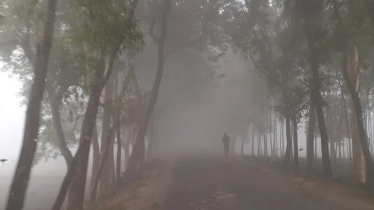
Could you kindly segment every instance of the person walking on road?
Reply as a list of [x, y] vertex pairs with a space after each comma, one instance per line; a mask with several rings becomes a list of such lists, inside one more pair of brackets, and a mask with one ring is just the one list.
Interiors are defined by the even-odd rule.
[[225, 131], [223, 138], [222, 139], [222, 140], [224, 148], [225, 156], [225, 158], [228, 158], [229, 149], [230, 143], [230, 139]]

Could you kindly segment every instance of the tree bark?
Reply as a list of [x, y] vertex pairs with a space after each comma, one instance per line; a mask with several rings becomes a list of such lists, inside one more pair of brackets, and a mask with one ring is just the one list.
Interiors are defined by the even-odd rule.
[[320, 80], [319, 69], [319, 63], [318, 59], [319, 53], [315, 46], [315, 42], [313, 34], [314, 34], [314, 29], [308, 17], [305, 21], [305, 25], [307, 38], [310, 52], [310, 57], [312, 76], [312, 92], [317, 115], [318, 124], [321, 138], [321, 146], [323, 166], [324, 176], [328, 179], [332, 179], [332, 169], [329, 154], [328, 139], [328, 135], [324, 118], [323, 111], [322, 97], [320, 91], [321, 84]]
[[97, 172], [94, 176], [94, 183], [90, 196], [90, 203], [93, 204], [96, 202], [97, 192], [98, 183], [106, 164], [107, 164], [106, 160], [109, 158], [110, 154], [110, 150], [112, 141], [114, 140], [113, 136], [115, 135], [115, 129], [118, 127], [119, 117], [118, 115], [113, 121], [113, 122], [108, 131], [107, 136], [105, 140], [107, 143], [106, 148], [102, 151], [102, 155], [99, 168]]
[[[104, 152], [107, 148], [109, 143], [112, 142], [111, 139], [107, 139], [107, 136], [108, 138], [112, 119], [112, 114], [113, 102], [115, 86], [115, 79], [117, 79], [116, 75], [114, 73], [110, 78], [105, 88], [104, 107], [104, 111], [102, 124], [101, 143], [101, 153], [104, 154]], [[100, 178], [99, 185], [99, 196], [103, 196], [103, 195], [107, 194], [110, 188], [110, 183], [111, 161], [113, 161], [113, 158], [105, 158], [106, 162], [104, 164], [104, 168]], [[112, 153], [113, 147], [112, 147], [110, 148], [109, 149], [109, 153]], [[112, 146], [111, 144], [108, 146]]]
[[313, 103], [313, 99], [311, 95], [310, 99], [309, 116], [308, 128], [307, 139], [307, 160], [306, 173], [307, 177], [310, 176], [313, 168], [314, 160], [314, 139], [315, 127], [316, 121], [315, 123], [316, 118], [315, 113], [315, 109]]
[[[87, 170], [91, 141], [95, 122], [100, 101], [100, 97], [103, 86], [99, 83], [94, 86], [90, 95], [85, 115], [83, 120], [82, 127], [78, 149], [73, 159], [71, 166], [66, 175], [61, 186], [60, 191], [56, 200], [53, 210], [60, 210], [65, 196], [66, 195], [66, 191], [69, 187], [70, 183], [73, 183], [69, 191], [69, 197], [67, 207], [67, 209], [72, 210], [79, 210], [83, 209], [85, 189], [86, 180], [87, 176]], [[101, 61], [97, 71], [97, 73], [103, 75], [105, 70], [104, 68], [103, 61]]]
[[[360, 100], [359, 95], [359, 89], [360, 83], [359, 79], [358, 58], [358, 50], [356, 45], [354, 42], [350, 42], [349, 45], [347, 43], [346, 49], [344, 53], [344, 60], [343, 73], [347, 83], [348, 88], [351, 98], [352, 102], [353, 114], [353, 126], [354, 128], [352, 138], [353, 157], [353, 161], [355, 169], [356, 179], [360, 181], [365, 181], [365, 177], [367, 185], [374, 186], [374, 162], [370, 153], [367, 135], [365, 128], [362, 109]], [[365, 175], [365, 168], [362, 167], [366, 164], [366, 178]]]
[[124, 146], [124, 152], [125, 158], [124, 169], [128, 168], [127, 167], [127, 164], [130, 156], [130, 152], [129, 149], [131, 138], [132, 138], [131, 133], [131, 127], [127, 127], [126, 129], [122, 129], [124, 133], [125, 130], [127, 130], [127, 132], [122, 134], [123, 138], [125, 136], [127, 136], [126, 141], [124, 141], [122, 145]]
[[36, 60], [34, 66], [34, 76], [27, 108], [22, 146], [15, 173], [11, 185], [6, 207], [6, 210], [22, 210], [29, 181], [32, 166], [37, 146], [37, 140], [39, 129], [40, 113], [41, 103], [43, 96], [45, 84], [50, 51], [52, 44], [52, 39], [54, 32], [54, 27], [56, 15], [57, 0], [48, 0], [46, 21], [44, 25], [43, 37], [37, 47]]
[[252, 156], [256, 156], [254, 154], [254, 147], [255, 133], [255, 124], [256, 123], [252, 122], [252, 149], [251, 147], [252, 151]]
[[349, 120], [348, 119], [348, 110], [346, 106], [346, 100], [344, 96], [342, 96], [343, 98], [343, 104], [345, 115], [347, 130], [348, 151], [349, 155], [348, 156], [350, 163], [350, 164], [353, 168], [352, 159], [352, 151], [351, 140], [350, 136], [351, 136]]
[[290, 160], [292, 147], [292, 141], [290, 123], [290, 117], [287, 116], [286, 119], [286, 134], [287, 142], [285, 154], [284, 158], [283, 165], [285, 168], [288, 166]]
[[146, 156], [147, 160], [150, 160], [152, 158], [154, 147], [155, 142], [154, 133], [154, 115], [152, 115], [150, 124], [148, 131], [149, 133], [149, 137], [147, 150], [147, 154]]
[[294, 116], [292, 117], [293, 125], [293, 137], [294, 153], [294, 170], [295, 174], [298, 174], [299, 172], [299, 168], [298, 151], [298, 128], [296, 116]]
[[146, 111], [144, 115], [144, 119], [141, 126], [138, 131], [135, 144], [129, 162], [126, 173], [131, 177], [137, 168], [138, 161], [141, 157], [141, 148], [144, 143], [144, 137], [147, 129], [148, 123], [152, 114], [155, 103], [156, 103], [161, 82], [164, 69], [165, 51], [165, 41], [167, 30], [167, 21], [168, 15], [171, 5], [171, 0], [164, 0], [163, 5], [160, 24], [161, 33], [158, 42], [158, 64], [156, 76], [155, 80], [148, 105]]
[[245, 135], [245, 131], [242, 136], [241, 147], [241, 156], [244, 156], [244, 147]]
[[117, 152], [116, 169], [116, 178], [117, 184], [121, 184], [121, 155], [122, 149], [121, 145], [122, 143], [120, 123], [120, 118], [118, 118], [117, 128], [116, 133], [117, 131]]
[[61, 97], [56, 95], [50, 84], [47, 83], [45, 88], [49, 98], [49, 102], [51, 110], [52, 116], [53, 125], [58, 138], [57, 143], [57, 145], [65, 161], [68, 169], [73, 157], [73, 156], [66, 144], [65, 134], [64, 133], [61, 121], [60, 109]]
[[98, 170], [100, 163], [100, 152], [98, 136], [97, 132], [97, 128], [96, 124], [94, 125], [92, 141], [93, 153], [93, 162], [92, 166], [91, 181], [90, 188], [92, 191], [94, 180], [94, 174], [96, 174]]

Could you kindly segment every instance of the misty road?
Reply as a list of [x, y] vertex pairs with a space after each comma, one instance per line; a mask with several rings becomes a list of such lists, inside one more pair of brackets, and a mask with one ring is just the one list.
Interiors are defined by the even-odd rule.
[[211, 210], [215, 209], [230, 210], [329, 210], [353, 210], [374, 209], [366, 204], [347, 203], [347, 201], [340, 202], [330, 200], [322, 196], [317, 196], [304, 190], [297, 184], [287, 181], [285, 177], [271, 171], [247, 162], [236, 159], [208, 158], [182, 159], [173, 163], [170, 170], [170, 181], [165, 191], [164, 206], [164, 210]]

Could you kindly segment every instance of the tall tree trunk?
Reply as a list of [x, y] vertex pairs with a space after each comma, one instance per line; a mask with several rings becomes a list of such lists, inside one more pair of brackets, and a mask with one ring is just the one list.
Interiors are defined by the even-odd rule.
[[[82, 128], [80, 136], [79, 146], [77, 151], [74, 157], [70, 168], [65, 176], [59, 192], [53, 207], [53, 210], [60, 210], [67, 192], [71, 182], [72, 184], [69, 192], [68, 207], [69, 210], [79, 210], [83, 209], [84, 194], [87, 170], [87, 165], [89, 154], [92, 136], [97, 114], [98, 108], [100, 101], [100, 97], [103, 86], [98, 83], [92, 87], [91, 93], [89, 99], [82, 125]], [[101, 59], [100, 64], [97, 68], [97, 74], [98, 78], [102, 77], [104, 70], [103, 59]]]
[[271, 156], [273, 159], [274, 155], [274, 146], [272, 136], [272, 120], [271, 113], [271, 109], [269, 109], [269, 139], [271, 151]]
[[261, 157], [262, 155], [262, 148], [261, 150], [262, 146], [261, 135], [261, 130], [257, 130], [257, 148], [258, 146], [257, 151], [258, 149], [257, 153], [258, 157]]
[[[104, 151], [107, 149], [109, 142], [112, 142], [111, 139], [107, 139], [112, 122], [112, 114], [113, 102], [115, 86], [115, 81], [117, 77], [114, 73], [110, 78], [105, 88], [104, 107], [104, 111], [102, 124], [101, 143], [101, 153], [104, 154]], [[99, 185], [99, 197], [104, 195], [107, 194], [110, 188], [110, 176], [111, 160], [113, 160], [113, 158], [105, 158], [106, 162], [104, 164], [104, 168], [100, 178]], [[110, 154], [112, 149], [113, 151], [113, 148], [109, 148], [109, 152]]]
[[[348, 33], [345, 27], [342, 19], [340, 15], [339, 10], [338, 2], [334, 0], [334, 8], [335, 14], [340, 32], [345, 39], [343, 51], [343, 74], [346, 81], [351, 98], [352, 102], [352, 110], [354, 114], [353, 121], [354, 128], [352, 133], [355, 133], [359, 135], [351, 135], [359, 138], [352, 138], [353, 153], [354, 163], [354, 167], [359, 167], [365, 162], [366, 166], [366, 181], [368, 185], [373, 186], [374, 184], [374, 162], [371, 156], [368, 141], [367, 134], [365, 128], [362, 108], [359, 94], [360, 86], [358, 62], [358, 49], [354, 39], [351, 34]], [[357, 172], [357, 178], [364, 173], [358, 168], [354, 171]], [[364, 157], [364, 161], [362, 159], [362, 153]], [[361, 147], [361, 151], [357, 148]]]
[[123, 142], [124, 148], [125, 162], [125, 166], [124, 170], [125, 169], [127, 168], [127, 164], [130, 157], [130, 153], [129, 148], [130, 150], [130, 143], [132, 138], [131, 134], [132, 136], [131, 129], [132, 131], [131, 127], [127, 127], [126, 129], [123, 129], [123, 131], [127, 130], [127, 132], [122, 134], [124, 136], [126, 135], [127, 136], [126, 141], [127, 142]]
[[245, 142], [244, 144], [245, 138], [245, 132], [246, 134], [245, 130], [242, 135], [241, 148], [241, 156], [244, 156], [244, 148]]
[[99, 141], [97, 132], [97, 128], [96, 124], [94, 125], [92, 141], [93, 153], [93, 161], [92, 168], [91, 179], [90, 188], [92, 191], [94, 180], [94, 174], [96, 174], [98, 170], [100, 163], [100, 154]]
[[33, 84], [32, 84], [27, 108], [22, 146], [15, 173], [11, 185], [6, 207], [6, 210], [22, 210], [29, 181], [32, 166], [37, 146], [39, 127], [41, 102], [43, 98], [44, 89], [46, 78], [48, 64], [50, 51], [52, 44], [52, 39], [54, 32], [54, 28], [56, 13], [56, 8], [57, 0], [48, 0], [47, 14], [44, 26], [43, 36], [37, 47], [36, 61], [33, 68], [34, 72]]
[[274, 112], [273, 127], [274, 125], [273, 130], [273, 142], [275, 155], [276, 159], [278, 157], [278, 153], [279, 147], [278, 149], [277, 133], [277, 120], [275, 110], [274, 110], [273, 114]]
[[310, 176], [313, 168], [314, 160], [314, 139], [315, 127], [316, 121], [315, 123], [316, 118], [315, 113], [315, 109], [313, 104], [312, 95], [310, 98], [309, 117], [308, 125], [307, 142], [307, 158], [306, 175], [309, 176]]
[[[61, 209], [62, 204], [66, 194], [66, 192], [69, 187], [70, 183], [72, 183], [69, 192], [69, 197], [67, 207], [67, 209], [72, 210], [79, 210], [83, 209], [85, 189], [85, 187], [87, 176], [87, 169], [89, 157], [91, 141], [92, 137], [98, 109], [100, 101], [100, 97], [103, 86], [102, 84], [98, 83], [92, 89], [89, 99], [85, 115], [83, 120], [81, 132], [78, 149], [73, 159], [71, 166], [66, 175], [61, 186], [60, 191], [56, 200], [53, 210], [57, 210]], [[105, 70], [104, 63], [103, 59], [101, 59], [100, 64], [97, 71], [99, 78], [103, 75]]]
[[290, 117], [287, 116], [286, 119], [286, 134], [287, 142], [285, 154], [283, 164], [284, 167], [287, 167], [289, 163], [291, 155], [292, 145], [291, 131], [290, 124]]
[[117, 134], [117, 152], [116, 169], [116, 178], [117, 184], [121, 184], [121, 157], [122, 147], [121, 128], [120, 118], [119, 117], [116, 130]]
[[352, 137], [353, 159], [354, 166], [355, 172], [355, 178], [359, 181], [365, 181], [364, 164], [366, 164], [366, 181], [370, 186], [374, 185], [374, 162], [371, 156], [366, 131], [365, 131], [363, 115], [361, 104], [359, 96], [359, 89], [360, 83], [359, 79], [358, 58], [358, 50], [356, 45], [354, 42], [350, 42], [347, 46], [344, 55], [344, 62], [343, 71], [347, 84], [352, 101], [353, 125], [354, 128]]
[[348, 110], [346, 106], [346, 100], [344, 96], [342, 94], [343, 100], [343, 104], [345, 116], [346, 123], [347, 129], [347, 134], [348, 152], [349, 155], [348, 155], [350, 163], [350, 164], [353, 168], [352, 159], [352, 152], [351, 139], [350, 126], [348, 116]]
[[298, 174], [299, 170], [299, 166], [298, 151], [298, 129], [297, 120], [295, 116], [292, 117], [293, 125], [293, 137], [294, 153], [294, 170], [295, 174]]
[[152, 115], [150, 120], [148, 130], [147, 129], [148, 135], [148, 144], [146, 148], [146, 156], [145, 154], [146, 160], [150, 160], [152, 155], [153, 147], [153, 142], [154, 144], [153, 139], [154, 141], [153, 137], [154, 123], [154, 116]]
[[266, 124], [267, 120], [266, 115], [266, 111], [262, 110], [262, 124], [263, 130], [262, 128], [263, 134], [264, 140], [263, 138], [264, 144], [264, 156], [267, 157], [268, 157], [268, 151], [267, 136], [267, 130], [266, 132], [267, 126]]
[[252, 152], [252, 156], [256, 156], [254, 154], [254, 147], [255, 133], [255, 124], [256, 123], [252, 122], [252, 149], [251, 147]]
[[321, 149], [322, 153], [323, 169], [325, 178], [332, 179], [332, 169], [329, 154], [328, 139], [328, 135], [324, 118], [323, 111], [322, 97], [320, 91], [321, 81], [320, 83], [319, 66], [319, 60], [318, 62], [319, 53], [316, 48], [315, 44], [314, 35], [314, 28], [309, 17], [305, 21], [306, 34], [308, 42], [310, 53], [310, 57], [312, 76], [312, 92], [314, 103], [316, 110], [317, 117], [319, 128], [321, 139]]
[[52, 116], [53, 125], [58, 138], [57, 143], [57, 145], [63, 157], [64, 158], [68, 169], [73, 157], [73, 156], [66, 143], [65, 136], [62, 125], [61, 120], [60, 110], [61, 96], [56, 94], [53, 89], [51, 85], [47, 83], [45, 88], [49, 98], [49, 102], [51, 110]]
[[280, 138], [281, 142], [281, 156], [283, 159], [285, 155], [284, 144], [284, 128], [285, 130], [284, 125], [284, 119], [282, 119], [281, 124], [280, 136], [281, 140]]
[[[342, 143], [344, 143], [342, 139], [342, 126], [344, 110], [343, 107], [339, 106], [341, 107], [341, 112], [339, 118], [339, 128], [337, 129], [338, 131], [338, 135], [337, 133], [338, 137], [337, 139], [338, 141], [338, 147], [339, 159], [339, 163], [341, 167], [342, 157], [342, 155], [341, 146], [345, 144]], [[344, 150], [344, 147], [343, 148]]]
[[107, 143], [106, 147], [102, 152], [102, 156], [100, 161], [100, 165], [98, 170], [96, 174], [94, 174], [94, 183], [90, 196], [90, 203], [93, 204], [95, 203], [97, 195], [97, 189], [99, 180], [102, 175], [104, 169], [106, 164], [108, 163], [106, 161], [109, 157], [110, 159], [110, 150], [112, 141], [114, 141], [113, 135], [114, 137], [115, 133], [115, 129], [119, 126], [118, 121], [119, 123], [119, 113], [118, 115], [113, 121], [113, 122], [108, 131], [107, 136], [105, 140]]
[[165, 51], [165, 41], [167, 30], [167, 19], [171, 4], [171, 0], [164, 0], [163, 5], [160, 24], [160, 30], [161, 28], [160, 36], [158, 42], [158, 64], [156, 76], [155, 80], [148, 105], [143, 119], [142, 124], [138, 131], [135, 144], [129, 162], [126, 173], [131, 177], [136, 170], [138, 161], [141, 157], [141, 148], [144, 143], [144, 137], [147, 129], [148, 123], [151, 117], [155, 103], [156, 103], [161, 82], [164, 69]]

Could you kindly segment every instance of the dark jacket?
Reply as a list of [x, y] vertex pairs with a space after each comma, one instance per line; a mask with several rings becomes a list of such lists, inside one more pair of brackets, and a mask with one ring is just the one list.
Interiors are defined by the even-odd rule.
[[225, 147], [228, 147], [229, 145], [230, 140], [228, 136], [226, 135], [227, 136], [223, 136], [222, 141]]

